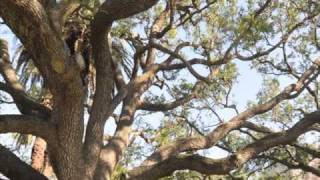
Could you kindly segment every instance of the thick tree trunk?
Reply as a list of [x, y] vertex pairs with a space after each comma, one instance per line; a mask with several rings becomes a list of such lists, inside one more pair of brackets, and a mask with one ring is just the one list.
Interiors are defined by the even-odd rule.
[[49, 144], [49, 151], [50, 157], [54, 166], [55, 172], [59, 180], [76, 180], [83, 179], [84, 175], [84, 163], [82, 153], [82, 143], [84, 127], [84, 122], [83, 118], [84, 114], [84, 93], [80, 76], [74, 81], [67, 84], [62, 84], [61, 88], [57, 92], [53, 93], [53, 102], [54, 102], [52, 115], [51, 118], [53, 123], [57, 124], [57, 144]]

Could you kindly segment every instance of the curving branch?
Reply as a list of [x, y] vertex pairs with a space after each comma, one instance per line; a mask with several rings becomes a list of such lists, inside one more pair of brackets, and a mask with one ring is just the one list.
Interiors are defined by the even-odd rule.
[[133, 180], [136, 179], [142, 180], [145, 179], [157, 179], [171, 174], [177, 170], [183, 170], [185, 169], [194, 170], [204, 174], [226, 174], [230, 171], [238, 168], [249, 160], [257, 157], [260, 153], [265, 151], [271, 148], [276, 146], [288, 144], [294, 141], [301, 135], [309, 131], [309, 127], [316, 123], [320, 123], [320, 111], [317, 111], [307, 115], [297, 123], [291, 128], [283, 132], [275, 133], [270, 134], [245, 147], [244, 148], [225, 158], [215, 160], [197, 155], [176, 155], [172, 156], [167, 159], [160, 162], [156, 164], [137, 167], [132, 170], [128, 172], [129, 179]]
[[129, 17], [149, 9], [150, 8], [156, 4], [159, 0], [124, 0], [120, 1], [116, 0], [109, 0], [104, 2], [101, 6], [99, 11], [96, 15], [95, 20], [102, 26], [106, 25], [113, 22], [113, 21]]
[[163, 52], [168, 54], [173, 57], [182, 61], [185, 65], [191, 74], [196, 78], [205, 82], [209, 84], [210, 82], [209, 80], [198, 73], [196, 71], [191, 65], [189, 61], [184, 58], [176, 52], [172, 51], [161, 45], [154, 42], [150, 45], [153, 47]]
[[131, 126], [133, 122], [134, 118], [133, 119], [136, 109], [136, 98], [130, 99], [132, 98], [126, 98], [124, 101], [124, 105], [118, 122], [117, 125], [116, 131], [113, 137], [108, 140], [108, 145], [104, 146], [100, 154], [99, 162], [93, 179], [107, 179], [112, 173], [116, 165], [123, 153], [129, 143], [129, 136], [131, 132]]
[[[152, 46], [147, 49], [147, 55], [146, 62], [142, 68], [144, 68], [144, 73], [141, 75], [131, 79], [131, 80], [127, 85], [122, 87], [119, 91], [117, 95], [113, 100], [107, 112], [107, 117], [111, 114], [116, 107], [122, 100], [120, 97], [124, 97], [122, 109], [119, 120], [117, 122], [117, 127], [114, 136], [109, 140], [107, 145], [103, 149], [100, 154], [99, 163], [95, 173], [94, 179], [105, 178], [107, 179], [111, 174], [119, 160], [124, 151], [129, 143], [129, 138], [131, 131], [131, 126], [133, 122], [135, 113], [137, 109], [139, 104], [139, 100], [141, 96], [151, 85], [151, 83], [156, 73], [159, 69], [159, 66], [153, 64], [155, 60], [155, 50]], [[151, 29], [151, 34], [155, 34], [159, 32], [164, 23], [165, 17], [168, 12], [165, 9], [161, 14], [154, 22]], [[150, 41], [151, 44], [154, 40], [152, 37]]]
[[11, 151], [0, 144], [0, 172], [7, 177], [11, 179], [21, 180], [25, 179], [40, 180], [47, 180], [47, 178], [43, 175], [34, 169], [29, 165], [21, 160], [13, 153]]
[[111, 39], [107, 36], [110, 31], [112, 23], [106, 24], [99, 24], [99, 14], [103, 15], [102, 10], [100, 10], [95, 16], [95, 18], [91, 25], [92, 38], [91, 36], [92, 51], [96, 69], [96, 90], [94, 95], [92, 108], [86, 131], [84, 146], [83, 148], [85, 164], [86, 176], [90, 179], [93, 175], [98, 161], [98, 157], [100, 153], [103, 140], [104, 125], [106, 120], [109, 117], [106, 117], [111, 108], [110, 106], [105, 107], [106, 104], [110, 105], [112, 101], [112, 95], [114, 75], [114, 71], [112, 67], [112, 59], [110, 49]]
[[[257, 125], [251, 122], [247, 121], [246, 122], [245, 121], [241, 127], [247, 128], [253, 131], [266, 134], [274, 133], [274, 131], [273, 130], [266, 127], [265, 126]], [[320, 151], [318, 151], [314, 149], [309, 147], [302, 144], [294, 143], [293, 143], [289, 145], [295, 148], [303, 151], [311, 155], [316, 158], [320, 158]], [[313, 126], [311, 127], [309, 127], [308, 131], [313, 131]]]
[[266, 133], [266, 134], [274, 132], [272, 130], [266, 127], [257, 125], [249, 121], [246, 121], [246, 123], [245, 121], [241, 127], [247, 128], [254, 131], [262, 133]]
[[117, 127], [113, 137], [109, 139], [108, 144], [104, 146], [101, 152], [98, 166], [95, 173], [94, 179], [98, 179], [102, 177], [107, 179], [111, 174], [128, 144], [129, 144], [129, 136], [132, 131], [131, 127], [134, 119], [134, 115], [136, 111], [139, 104], [139, 100], [141, 96], [150, 86], [155, 74], [158, 70], [158, 66], [151, 66], [150, 69], [143, 74], [137, 77], [130, 82], [127, 86], [126, 91], [119, 94], [115, 97], [114, 101], [119, 97], [121, 97], [125, 92], [126, 96], [124, 99], [123, 105], [120, 117], [117, 123]]

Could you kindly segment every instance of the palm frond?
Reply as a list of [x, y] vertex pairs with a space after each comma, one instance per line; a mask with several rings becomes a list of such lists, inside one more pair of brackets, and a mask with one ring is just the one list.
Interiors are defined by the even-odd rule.
[[34, 65], [33, 63], [32, 56], [22, 45], [20, 45], [15, 52], [12, 61], [12, 63], [16, 71], [20, 76], [19, 75], [20, 78], [19, 79], [22, 85], [28, 89], [34, 84], [43, 82], [40, 74], [38, 70]]
[[14, 55], [13, 60], [14, 61], [16, 61], [16, 65], [15, 67], [16, 71], [20, 71], [20, 70], [24, 71], [24, 70], [27, 66], [27, 65], [32, 59], [32, 57], [31, 56], [23, 46], [19, 46], [21, 47], [18, 47]]

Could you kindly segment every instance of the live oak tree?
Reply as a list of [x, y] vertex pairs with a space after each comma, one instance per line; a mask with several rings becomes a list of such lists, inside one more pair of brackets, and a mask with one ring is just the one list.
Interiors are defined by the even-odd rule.
[[[247, 0], [120, 0], [0, 0], [1, 25], [9, 27], [21, 44], [14, 56], [9, 53], [8, 43], [2, 36], [0, 42], [0, 66], [2, 99], [8, 93], [21, 114], [0, 114], [0, 133], [17, 133], [23, 136], [27, 134], [37, 137], [33, 146], [30, 165], [24, 162], [5, 146], [0, 144], [0, 173], [11, 179], [47, 179], [53, 177], [63, 180], [82, 179], [177, 179], [218, 178], [239, 178], [292, 175], [290, 169], [297, 169], [320, 177], [320, 168], [311, 164], [320, 157], [320, 151], [313, 143], [319, 141], [320, 123], [318, 74], [320, 63], [319, 53], [320, 3], [315, 0], [267, 0], [261, 1]], [[239, 79], [238, 66], [242, 61], [263, 76], [262, 86], [255, 101], [249, 103], [246, 109], [239, 110], [232, 96], [247, 96], [233, 88]], [[219, 148], [228, 153], [227, 157], [212, 159], [200, 150]], [[87, 71], [83, 71], [77, 62], [79, 55], [88, 58]], [[113, 121], [116, 127], [113, 134], [106, 134], [105, 129], [111, 128], [109, 121]], [[279, 168], [273, 173], [259, 173], [263, 168]], [[233, 110], [233, 117], [226, 119], [225, 110]], [[2, 100], [1, 104], [12, 103]], [[160, 124], [156, 129], [153, 124]]]

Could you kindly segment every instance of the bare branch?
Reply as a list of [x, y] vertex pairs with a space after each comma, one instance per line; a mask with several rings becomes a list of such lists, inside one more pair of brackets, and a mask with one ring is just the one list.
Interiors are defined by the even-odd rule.
[[173, 57], [182, 61], [193, 76], [200, 80], [201, 80], [207, 83], [210, 83], [210, 81], [201, 75], [197, 73], [191, 65], [187, 60], [177, 53], [166, 48], [161, 45], [154, 42], [150, 45], [153, 47], [163, 52], [168, 54]]

